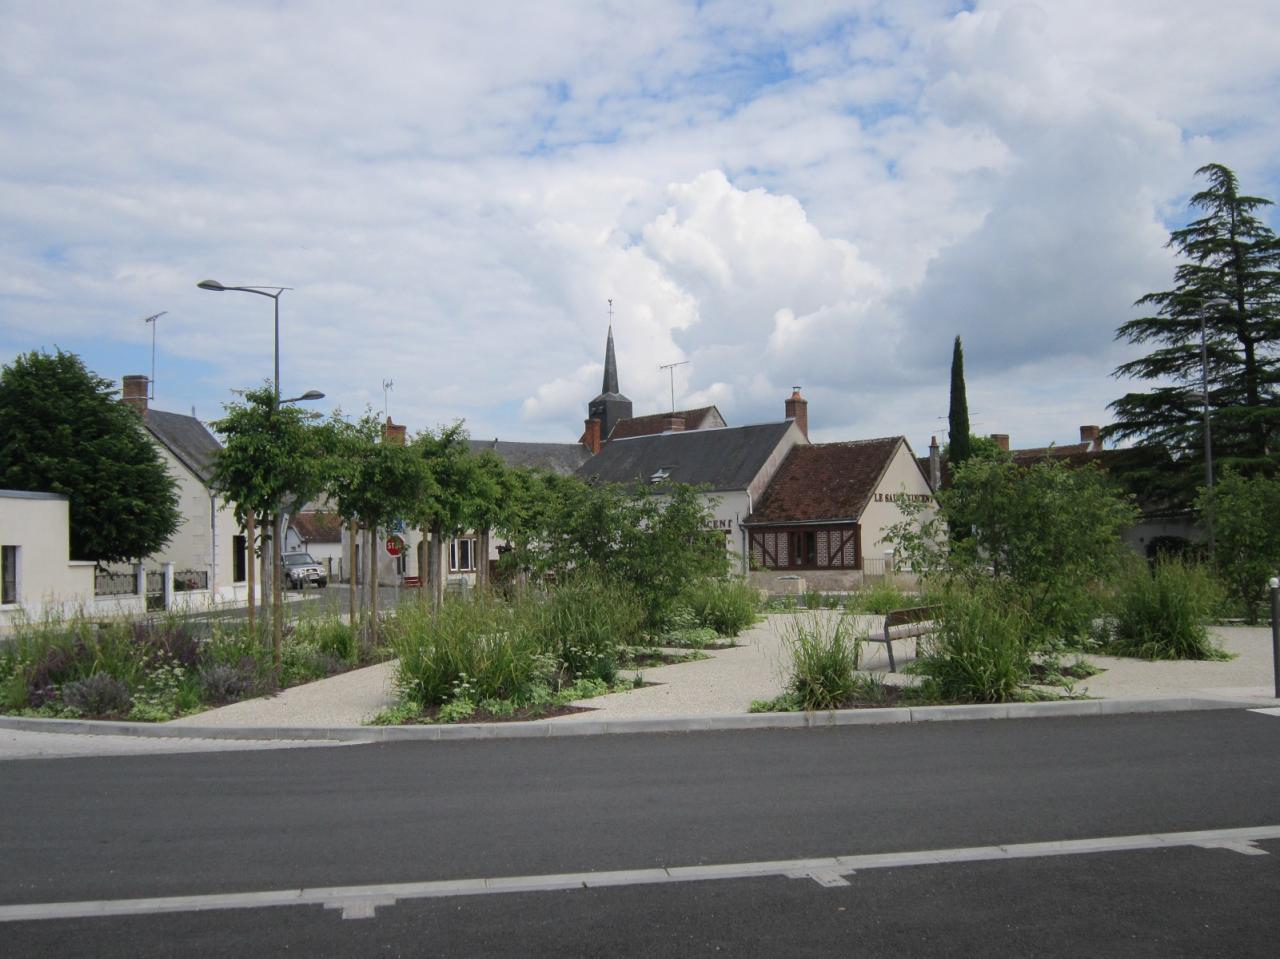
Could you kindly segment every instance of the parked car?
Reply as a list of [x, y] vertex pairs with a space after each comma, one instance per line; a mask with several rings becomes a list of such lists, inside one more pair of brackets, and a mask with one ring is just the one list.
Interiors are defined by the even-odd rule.
[[312, 586], [323, 588], [327, 585], [327, 573], [324, 566], [320, 565], [308, 552], [287, 552], [282, 555], [282, 565], [285, 578], [284, 581], [288, 588], [300, 589]]

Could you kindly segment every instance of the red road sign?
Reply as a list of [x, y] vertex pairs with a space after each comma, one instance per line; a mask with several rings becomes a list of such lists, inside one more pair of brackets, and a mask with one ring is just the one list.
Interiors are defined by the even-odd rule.
[[386, 538], [385, 546], [386, 552], [393, 557], [397, 557], [404, 551], [404, 542], [398, 535], [392, 535]]

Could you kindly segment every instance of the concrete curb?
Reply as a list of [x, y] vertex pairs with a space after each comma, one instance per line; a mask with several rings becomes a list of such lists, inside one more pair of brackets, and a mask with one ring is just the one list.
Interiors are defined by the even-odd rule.
[[85, 720], [45, 719], [0, 716], [0, 729], [60, 734], [185, 739], [333, 741], [363, 743], [524, 738], [794, 728], [830, 728], [840, 726], [901, 724], [906, 723], [1087, 716], [1256, 708], [1260, 703], [1201, 698], [1061, 701], [1029, 703], [881, 708], [803, 713], [766, 713], [571, 721], [543, 720], [519, 722], [430, 726], [346, 727], [265, 726], [261, 727], [209, 727]]

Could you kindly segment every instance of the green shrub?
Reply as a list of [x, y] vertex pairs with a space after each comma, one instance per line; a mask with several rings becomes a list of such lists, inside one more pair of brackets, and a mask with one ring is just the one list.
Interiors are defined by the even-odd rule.
[[644, 613], [637, 598], [629, 589], [592, 575], [578, 575], [556, 586], [550, 597], [546, 626], [548, 640], [572, 677], [598, 679], [609, 685], [616, 679], [619, 654], [622, 648], [640, 643]]
[[702, 649], [709, 645], [718, 643], [723, 638], [716, 630], [705, 627], [694, 627], [665, 633], [660, 638], [660, 644], [665, 646], [695, 649]]
[[484, 593], [473, 596], [448, 596], [438, 609], [412, 602], [401, 604], [394, 619], [388, 621], [385, 628], [388, 642], [399, 658], [395, 680], [402, 697], [424, 708], [451, 702], [460, 683], [470, 683], [472, 702], [490, 698], [522, 698], [536, 684], [554, 684], [558, 670], [557, 657], [544, 649], [546, 609], [536, 596], [525, 596], [508, 606]]
[[1153, 568], [1138, 559], [1128, 565], [1118, 580], [1107, 622], [1110, 639], [1106, 650], [1117, 655], [1153, 659], [1218, 659], [1222, 655], [1210, 640], [1207, 623], [1222, 599], [1222, 592], [1205, 567], [1171, 556], [1158, 559]]
[[329, 616], [320, 618], [300, 619], [294, 626], [295, 634], [302, 640], [316, 647], [320, 652], [333, 659], [341, 661], [351, 666], [356, 665], [360, 656], [355, 630], [347, 623], [336, 616]]
[[928, 697], [950, 702], [996, 703], [1020, 698], [1030, 675], [1031, 661], [1026, 642], [1028, 619], [1024, 609], [1009, 600], [1004, 592], [992, 584], [980, 584], [966, 589], [956, 588], [946, 593], [941, 604], [936, 632], [932, 637], [921, 640], [923, 653], [908, 669], [925, 677], [923, 693]]
[[67, 683], [61, 687], [61, 697], [64, 704], [82, 715], [90, 717], [123, 715], [128, 711], [130, 704], [129, 689], [125, 683], [106, 673], [99, 673], [89, 677]]
[[736, 637], [743, 630], [754, 624], [758, 618], [759, 598], [757, 590], [742, 579], [734, 578], [718, 579], [705, 577], [686, 589], [682, 595], [682, 603], [691, 610], [696, 620], [696, 625], [713, 629], [721, 636]]
[[238, 665], [233, 665], [219, 662], [209, 663], [202, 667], [198, 675], [202, 701], [209, 704], [218, 705], [236, 701], [253, 696], [259, 691], [259, 680], [257, 664], [251, 659]]
[[842, 615], [808, 611], [788, 620], [782, 636], [791, 659], [791, 674], [787, 688], [797, 697], [802, 708], [808, 710], [836, 708], [853, 697], [858, 690], [857, 673], [863, 637], [855, 632], [850, 621]]

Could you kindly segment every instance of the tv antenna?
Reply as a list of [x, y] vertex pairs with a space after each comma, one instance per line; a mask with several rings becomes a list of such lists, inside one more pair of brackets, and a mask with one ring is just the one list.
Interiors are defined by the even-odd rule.
[[382, 380], [382, 385], [384, 392], [384, 415], [389, 418], [389, 391], [393, 388], [394, 384], [393, 380], [387, 379]]
[[669, 370], [671, 385], [671, 412], [675, 413], [674, 392], [674, 369], [679, 366], [683, 365], [687, 365], [690, 361], [680, 361], [664, 365], [660, 365], [660, 369]]
[[156, 358], [156, 335], [157, 321], [161, 316], [166, 315], [167, 311], [163, 311], [144, 318], [144, 322], [151, 325], [152, 332], [151, 375], [149, 383], [149, 393], [148, 400], [153, 403], [155, 400], [155, 380]]

